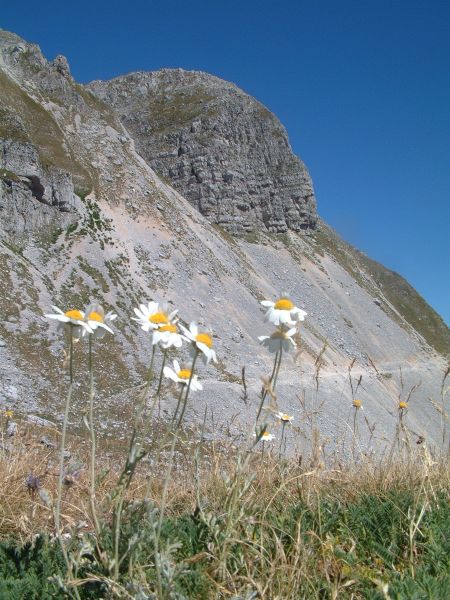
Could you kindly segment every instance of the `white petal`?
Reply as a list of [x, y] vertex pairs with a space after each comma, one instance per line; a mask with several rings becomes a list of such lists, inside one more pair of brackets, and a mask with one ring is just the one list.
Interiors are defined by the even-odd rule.
[[176, 335], [172, 335], [172, 345], [176, 348], [181, 348], [182, 346], [182, 337], [178, 335], [174, 334]]
[[182, 324], [179, 324], [180, 329], [182, 330], [186, 337], [186, 340], [189, 341], [194, 341], [194, 337], [189, 330], [185, 328]]
[[163, 370], [164, 375], [168, 378], [176, 382], [180, 381], [177, 375], [170, 367], [166, 366], [165, 366]]
[[[104, 329], [112, 334], [114, 334], [114, 331], [108, 326], [104, 323], [95, 322], [97, 323], [97, 327], [99, 327]], [[92, 321], [88, 321], [88, 323], [93, 329], [93, 323], [96, 323]]]
[[147, 315], [152, 314], [153, 314], [156, 312], [158, 312], [158, 303], [153, 301], [152, 301], [148, 303], [148, 307], [146, 307], [146, 311]]
[[265, 307], [272, 307], [276, 304], [274, 302], [265, 300], [263, 301], [261, 301], [261, 305]]
[[203, 387], [201, 383], [197, 380], [197, 376], [196, 377], [195, 375], [191, 381], [190, 389], [193, 391], [198, 391], [203, 389]]
[[146, 317], [142, 311], [137, 308], [133, 308], [134, 312], [140, 321], [141, 320], [146, 320]]
[[94, 333], [94, 331], [90, 326], [89, 324], [81, 321], [79, 321], [75, 324], [78, 326], [80, 326], [84, 328], [89, 333]]
[[63, 323], [66, 323], [70, 321], [70, 319], [63, 314], [58, 314], [56, 315], [52, 314], [49, 314], [45, 315], [47, 318], [59, 321]]
[[197, 347], [204, 355], [209, 356], [211, 350], [210, 349], [206, 344], [197, 341], [196, 343]]

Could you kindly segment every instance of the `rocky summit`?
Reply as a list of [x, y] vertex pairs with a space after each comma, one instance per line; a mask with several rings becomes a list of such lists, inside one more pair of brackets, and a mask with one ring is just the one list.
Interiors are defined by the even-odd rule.
[[166, 69], [153, 73], [135, 73], [106, 82], [96, 81], [87, 87], [100, 98], [112, 106], [135, 141], [138, 151], [152, 168], [169, 182], [197, 209], [212, 222], [233, 234], [263, 230], [276, 233], [314, 228], [317, 222], [316, 205], [311, 179], [302, 161], [294, 155], [290, 147], [286, 131], [277, 118], [261, 104], [232, 84], [205, 73], [184, 71], [180, 69]]
[[[408, 403], [407, 422], [417, 439], [439, 444], [442, 412], [441, 385], [450, 344], [450, 333], [444, 322], [404, 279], [345, 243], [318, 217], [312, 183], [303, 162], [292, 153], [284, 127], [270, 111], [235, 86], [208, 74], [165, 69], [154, 73], [135, 73], [104, 82], [77, 84], [63, 55], [49, 62], [37, 46], [0, 29], [0, 388], [0, 409], [12, 409], [27, 417], [59, 421], [67, 388], [64, 339], [43, 316], [53, 304], [66, 310], [96, 301], [118, 314], [114, 336], [105, 337], [94, 347], [99, 418], [106, 435], [121, 436], [133, 412], [133, 393], [142, 381], [151, 350], [148, 337], [131, 318], [134, 307], [151, 299], [168, 301], [188, 324], [193, 319], [212, 328], [218, 363], [198, 370], [204, 388], [188, 411], [191, 421], [200, 420], [208, 407], [208, 427], [225, 435], [237, 435], [254, 419], [262, 377], [270, 373], [274, 359], [256, 339], [269, 331], [260, 302], [287, 292], [308, 315], [302, 326], [298, 350], [287, 356], [281, 368], [276, 400], [278, 408], [295, 416], [295, 444], [301, 447], [309, 431], [303, 415], [320, 413], [316, 422], [331, 449], [345, 454], [349, 432], [347, 423], [355, 393], [362, 402], [364, 418], [360, 440], [382, 448], [391, 440], [397, 424], [399, 399]], [[81, 426], [85, 403], [86, 360], [82, 343], [75, 346], [75, 365], [81, 388], [71, 420]], [[160, 418], [172, 415], [175, 401], [168, 392], [161, 401]], [[247, 395], [243, 394], [242, 375], [244, 366]]]

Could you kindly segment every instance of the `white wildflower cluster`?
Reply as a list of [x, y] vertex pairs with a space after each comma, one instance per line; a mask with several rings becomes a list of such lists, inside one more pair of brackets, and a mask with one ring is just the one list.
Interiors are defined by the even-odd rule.
[[[217, 361], [216, 353], [213, 349], [213, 337], [210, 330], [201, 330], [195, 322], [191, 322], [188, 329], [179, 323], [178, 310], [169, 310], [168, 304], [151, 301], [146, 304], [140, 304], [138, 308], [134, 308], [135, 315], [132, 319], [140, 324], [142, 330], [152, 334], [151, 342], [153, 347], [159, 346], [164, 353], [171, 348], [180, 349], [184, 342], [189, 343], [192, 356], [200, 355], [206, 364]], [[107, 332], [114, 333], [109, 325], [118, 316], [111, 312], [106, 313], [100, 304], [91, 304], [84, 310], [74, 308], [64, 311], [53, 305], [54, 313], [44, 315], [48, 318], [59, 322], [60, 327], [69, 329], [73, 338], [78, 339], [88, 335], [99, 338]], [[190, 391], [197, 391], [203, 389], [197, 375], [192, 372], [192, 367], [181, 365], [178, 360], [173, 360], [173, 368], [164, 365], [163, 372], [165, 377], [183, 386], [189, 386]]]
[[[259, 441], [266, 442], [271, 442], [277, 438], [264, 427], [260, 432], [254, 432], [253, 435], [254, 438], [258, 438]], [[285, 413], [277, 412], [274, 416], [279, 422], [282, 426], [284, 432], [284, 426], [292, 424], [294, 417]]]
[[46, 318], [58, 321], [61, 328], [70, 327], [73, 338], [77, 339], [86, 335], [90, 334], [97, 338], [101, 338], [107, 332], [114, 333], [107, 323], [114, 321], [118, 316], [112, 312], [105, 313], [103, 307], [99, 304], [90, 304], [84, 311], [74, 308], [70, 309], [65, 312], [55, 306], [51, 306], [55, 313], [45, 314]]
[[[152, 333], [152, 344], [160, 346], [164, 352], [172, 346], [178, 349], [182, 347], [183, 342], [189, 343], [192, 356], [200, 354], [207, 365], [210, 361], [217, 362], [216, 354], [213, 348], [213, 340], [212, 333], [206, 330], [201, 331], [195, 322], [191, 322], [188, 329], [178, 322], [177, 310], [169, 311], [167, 305], [152, 301], [146, 305], [142, 304], [133, 310], [137, 317], [133, 319], [139, 323], [144, 331]], [[180, 364], [177, 360], [173, 360], [173, 368], [164, 365], [163, 373], [165, 377], [183, 386], [189, 386], [191, 391], [203, 390], [202, 385], [198, 380], [198, 376], [192, 372], [192, 368]]]
[[[265, 316], [265, 321], [272, 324], [276, 327], [269, 335], [259, 336], [259, 340], [263, 346], [267, 348], [270, 353], [275, 353], [275, 367], [280, 365], [282, 353], [296, 348], [296, 343], [294, 337], [298, 332], [297, 328], [300, 321], [304, 321], [307, 314], [304, 310], [298, 308], [287, 294], [282, 294], [280, 298], [275, 301], [264, 300], [260, 303], [267, 309]], [[278, 411], [274, 416], [283, 427], [292, 423], [293, 416]], [[252, 434], [262, 442], [268, 442], [272, 441], [276, 438], [265, 429]], [[274, 388], [275, 383], [273, 373], [270, 383]], [[275, 374], [276, 368], [273, 369]]]

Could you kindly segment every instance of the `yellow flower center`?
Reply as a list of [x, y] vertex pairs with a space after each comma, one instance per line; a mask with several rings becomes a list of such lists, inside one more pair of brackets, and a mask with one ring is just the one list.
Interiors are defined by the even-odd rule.
[[265, 430], [262, 434], [261, 439], [268, 438], [270, 435], [270, 433], [266, 431]]
[[181, 369], [177, 374], [177, 376], [181, 379], [187, 380], [190, 379], [191, 375], [191, 371], [187, 369]]
[[356, 398], [353, 402], [353, 406], [358, 409], [361, 408], [362, 404], [361, 400], [357, 399]]
[[76, 309], [73, 309], [66, 312], [65, 311], [65, 316], [69, 318], [69, 319], [82, 320], [84, 316], [82, 312]]
[[149, 316], [148, 319], [151, 323], [156, 324], [167, 324], [168, 322], [168, 318], [166, 314], [162, 312], [156, 312]]
[[281, 420], [284, 421], [290, 421], [291, 417], [289, 415], [285, 414], [284, 413], [281, 417]]
[[196, 341], [205, 344], [208, 348], [212, 348], [213, 342], [212, 337], [207, 333], [201, 333], [196, 336]]
[[291, 310], [295, 307], [292, 301], [286, 298], [281, 298], [275, 303], [274, 308], [278, 310]]
[[407, 407], [407, 402], [403, 401], [399, 402], [399, 406], [398, 404], [399, 409], [406, 409]]
[[13, 412], [12, 410], [6, 410], [4, 413], [5, 417], [8, 418], [12, 418], [14, 413]]
[[88, 316], [88, 320], [96, 321], [99, 322], [103, 323], [104, 319], [102, 315], [95, 311], [91, 311]]
[[159, 329], [159, 331], [167, 331], [172, 333], [176, 333], [177, 332], [177, 328], [176, 325], [172, 324], [169, 323], [169, 324], [162, 325]]

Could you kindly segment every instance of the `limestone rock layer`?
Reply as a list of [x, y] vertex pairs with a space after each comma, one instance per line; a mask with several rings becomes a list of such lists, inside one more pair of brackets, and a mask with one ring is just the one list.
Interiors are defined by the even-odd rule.
[[180, 69], [165, 69], [157, 72], [135, 73], [104, 82], [98, 81], [89, 84], [89, 89], [118, 112], [123, 123], [134, 139], [139, 152], [152, 168], [161, 176], [165, 178], [196, 208], [212, 222], [235, 234], [264, 230], [278, 233], [290, 230], [296, 231], [315, 227], [317, 219], [315, 198], [311, 179], [303, 163], [291, 150], [286, 131], [277, 118], [261, 104], [234, 85], [206, 73], [185, 71]]

